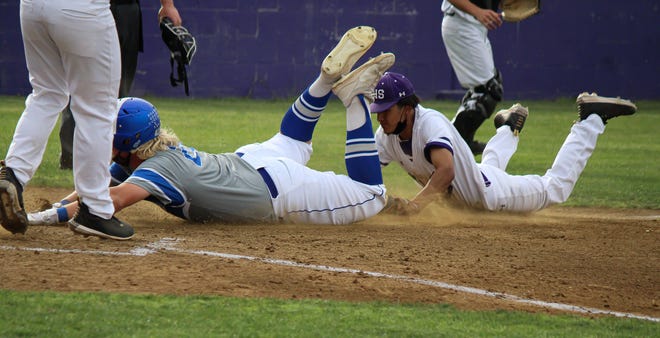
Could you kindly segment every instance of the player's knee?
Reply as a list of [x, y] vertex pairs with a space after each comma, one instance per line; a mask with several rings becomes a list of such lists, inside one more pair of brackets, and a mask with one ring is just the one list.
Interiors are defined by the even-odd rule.
[[564, 183], [555, 177], [548, 182], [546, 189], [546, 206], [563, 203], [567, 201], [571, 194], [573, 190], [574, 185]]
[[477, 86], [468, 90], [461, 101], [461, 106], [459, 109], [459, 114], [464, 113], [469, 116], [479, 117], [483, 119], [489, 118], [493, 113], [498, 102], [502, 101], [503, 94], [503, 90], [501, 73], [497, 71], [495, 76], [492, 78], [485, 84]]

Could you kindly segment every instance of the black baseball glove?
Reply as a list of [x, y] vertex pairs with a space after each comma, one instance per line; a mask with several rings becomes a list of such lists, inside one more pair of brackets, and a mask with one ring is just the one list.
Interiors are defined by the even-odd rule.
[[[177, 86], [177, 83], [184, 83], [186, 95], [189, 95], [189, 90], [186, 66], [190, 64], [193, 57], [196, 51], [196, 40], [188, 31], [184, 26], [174, 26], [170, 18], [164, 17], [160, 24], [160, 28], [162, 33], [162, 38], [170, 51], [170, 60], [171, 68], [170, 81], [172, 86]], [[175, 60], [177, 64], [177, 72], [178, 78], [174, 78], [174, 64]]]

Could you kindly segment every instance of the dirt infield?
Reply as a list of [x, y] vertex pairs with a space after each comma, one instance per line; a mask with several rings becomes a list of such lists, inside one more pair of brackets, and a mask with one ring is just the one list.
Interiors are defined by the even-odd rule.
[[[18, 290], [95, 291], [138, 293], [207, 294], [245, 297], [273, 297], [289, 299], [315, 298], [360, 301], [450, 303], [464, 309], [515, 309], [536, 312], [569, 312], [588, 313], [594, 309], [615, 314], [627, 314], [660, 319], [659, 297], [660, 293], [660, 210], [611, 210], [554, 207], [531, 215], [473, 212], [444, 208], [429, 210], [413, 218], [388, 218], [380, 216], [351, 226], [192, 224], [170, 216], [147, 202], [120, 212], [119, 217], [133, 224], [137, 232], [133, 240], [122, 242], [75, 236], [65, 227], [31, 227], [25, 235], [12, 235], [0, 228], [0, 288]], [[36, 195], [56, 201], [66, 190], [30, 188], [25, 196], [27, 209], [37, 209]]]

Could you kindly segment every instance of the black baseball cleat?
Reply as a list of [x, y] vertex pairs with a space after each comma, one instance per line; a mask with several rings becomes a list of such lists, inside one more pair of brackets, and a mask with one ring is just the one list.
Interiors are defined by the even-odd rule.
[[618, 98], [601, 97], [594, 93], [584, 93], [579, 94], [576, 100], [580, 120], [584, 120], [590, 115], [595, 114], [601, 117], [602, 121], [606, 124], [608, 119], [624, 115], [631, 115], [635, 113], [637, 109], [636, 105], [629, 100]]
[[527, 108], [522, 106], [518, 102], [508, 109], [501, 110], [497, 112], [494, 118], [494, 124], [497, 129], [504, 125], [508, 125], [516, 136], [520, 133], [529, 114]]
[[118, 240], [127, 240], [132, 238], [134, 234], [133, 228], [128, 224], [114, 217], [108, 219], [104, 219], [98, 216], [91, 214], [88, 207], [85, 204], [81, 203], [79, 209], [75, 216], [69, 221], [69, 229], [75, 233], [87, 236], [98, 236], [96, 237]]
[[0, 221], [2, 226], [13, 234], [19, 233], [23, 234], [26, 232], [28, 225], [27, 215], [24, 209], [23, 198], [22, 196], [23, 188], [16, 178], [12, 169], [5, 166], [4, 161], [0, 161]]

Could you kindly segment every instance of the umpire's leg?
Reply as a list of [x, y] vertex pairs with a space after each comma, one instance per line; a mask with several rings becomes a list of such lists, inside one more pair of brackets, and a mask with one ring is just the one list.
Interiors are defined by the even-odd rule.
[[59, 133], [61, 147], [60, 160], [60, 169], [72, 169], [73, 167], [72, 161], [73, 155], [73, 136], [75, 128], [75, 121], [71, 112], [70, 103], [65, 108], [61, 113], [61, 121]]

